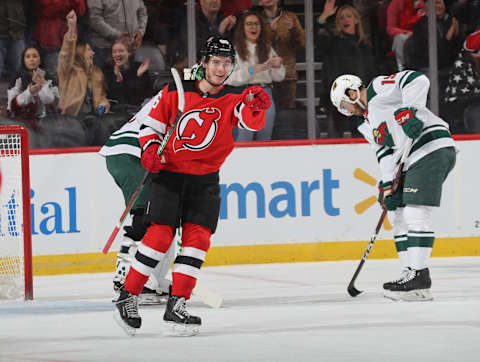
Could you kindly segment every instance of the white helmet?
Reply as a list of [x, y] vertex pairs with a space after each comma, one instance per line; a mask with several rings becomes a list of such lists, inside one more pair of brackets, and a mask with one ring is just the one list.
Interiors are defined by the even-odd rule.
[[[362, 108], [366, 108], [360, 101], [360, 89], [363, 84], [361, 79], [357, 76], [349, 74], [345, 74], [340, 76], [333, 82], [330, 93], [330, 97], [331, 101], [338, 111], [343, 114], [347, 116], [353, 116], [350, 112], [341, 106], [341, 102], [345, 101], [352, 104], [358, 103]], [[351, 100], [346, 92], [350, 89], [357, 92], [357, 97], [355, 100]]]

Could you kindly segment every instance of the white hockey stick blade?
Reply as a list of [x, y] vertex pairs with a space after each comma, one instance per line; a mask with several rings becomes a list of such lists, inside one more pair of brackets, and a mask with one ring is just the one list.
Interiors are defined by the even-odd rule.
[[192, 292], [194, 296], [198, 297], [202, 302], [209, 306], [213, 308], [219, 308], [222, 306], [223, 302], [223, 297], [222, 297], [215, 293], [204, 287], [200, 286], [197, 284], [195, 288], [194, 288]]

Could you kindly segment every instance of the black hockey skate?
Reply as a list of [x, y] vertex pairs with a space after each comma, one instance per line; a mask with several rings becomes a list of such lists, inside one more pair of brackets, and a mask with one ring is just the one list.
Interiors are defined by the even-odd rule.
[[197, 316], [193, 316], [189, 314], [186, 310], [186, 302], [185, 298], [176, 296], [170, 296], [168, 300], [166, 310], [163, 317], [164, 321], [170, 326], [171, 331], [174, 335], [183, 336], [192, 336], [198, 334], [201, 323], [201, 318]]
[[391, 290], [392, 286], [395, 284], [397, 284], [403, 280], [408, 277], [411, 272], [411, 268], [410, 267], [406, 267], [408, 268], [403, 269], [401, 273], [400, 277], [394, 280], [386, 282], [383, 285], [383, 289], [386, 290]]
[[428, 301], [433, 299], [430, 293], [431, 283], [432, 285], [428, 267], [420, 270], [411, 269], [411, 271], [407, 277], [399, 282], [392, 285], [390, 289], [393, 293], [397, 294], [401, 300], [408, 301]]
[[115, 301], [116, 307], [114, 318], [121, 328], [130, 336], [134, 336], [137, 328], [138, 330], [141, 325], [141, 318], [138, 313], [138, 309], [137, 296], [131, 294], [126, 290], [122, 288], [120, 292], [119, 298]]

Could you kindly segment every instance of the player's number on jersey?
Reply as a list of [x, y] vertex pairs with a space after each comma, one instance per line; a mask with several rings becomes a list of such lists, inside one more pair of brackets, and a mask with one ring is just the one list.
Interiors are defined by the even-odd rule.
[[381, 82], [382, 85], [389, 84], [394, 84], [395, 82], [394, 78], [396, 77], [397, 73], [394, 73], [394, 74], [387, 76], [383, 77], [383, 80]]

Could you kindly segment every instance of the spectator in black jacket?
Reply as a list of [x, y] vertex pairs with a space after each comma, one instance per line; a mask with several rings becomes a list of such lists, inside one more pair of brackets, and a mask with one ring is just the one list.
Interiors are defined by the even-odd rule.
[[117, 103], [112, 107], [113, 112], [124, 111], [136, 113], [140, 108], [143, 102], [146, 98], [150, 98], [153, 94], [153, 90], [151, 82], [147, 72], [149, 67], [150, 60], [148, 58], [142, 63], [133, 60], [134, 51], [130, 42], [126, 37], [121, 37], [114, 42], [112, 46], [112, 51], [110, 64], [104, 70], [105, 77], [107, 84], [107, 96], [113, 103]]
[[[317, 19], [319, 26], [317, 41], [318, 50], [322, 56], [322, 60], [324, 64], [324, 81], [325, 87], [329, 90], [332, 83], [337, 77], [343, 74], [353, 74], [363, 79], [368, 83], [376, 74], [376, 63], [373, 50], [366, 38], [364, 34], [360, 16], [356, 9], [350, 5], [343, 5], [337, 10], [335, 4], [335, 0], [327, 0], [325, 4], [324, 9]], [[356, 132], [355, 124], [339, 113], [329, 105], [329, 110], [328, 114], [329, 126], [328, 130], [329, 136], [341, 137], [342, 136], [347, 137]], [[326, 27], [326, 20], [335, 13], [335, 27], [333, 30]]]
[[[462, 45], [463, 37], [459, 29], [459, 25], [458, 20], [450, 16], [446, 11], [444, 0], [435, 0], [435, 12], [437, 19], [437, 42], [438, 68], [448, 70], [452, 65]], [[426, 15], [414, 25], [412, 36], [406, 41], [404, 50], [406, 57], [407, 68], [417, 70], [428, 74], [429, 61], [428, 34], [428, 18]], [[425, 11], [428, 16], [428, 2], [425, 2]]]

